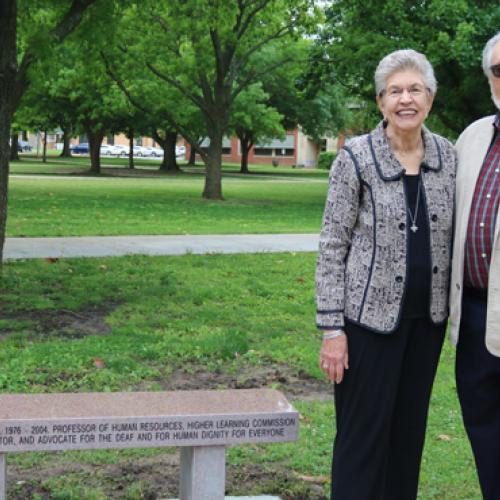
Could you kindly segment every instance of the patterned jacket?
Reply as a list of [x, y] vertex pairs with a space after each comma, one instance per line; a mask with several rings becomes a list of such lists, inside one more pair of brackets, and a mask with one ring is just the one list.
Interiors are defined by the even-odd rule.
[[[392, 333], [399, 325], [406, 284], [407, 271], [409, 228], [407, 222], [407, 199], [403, 180], [404, 170], [392, 151], [381, 122], [371, 133], [354, 138], [339, 153], [330, 170], [330, 183], [320, 236], [316, 275], [317, 326], [322, 329], [343, 328], [344, 318], [380, 333]], [[456, 166], [456, 158], [452, 143], [423, 127], [425, 151], [422, 167], [422, 185], [429, 230], [431, 272], [430, 319], [436, 324], [445, 322], [448, 315], [448, 299]]]

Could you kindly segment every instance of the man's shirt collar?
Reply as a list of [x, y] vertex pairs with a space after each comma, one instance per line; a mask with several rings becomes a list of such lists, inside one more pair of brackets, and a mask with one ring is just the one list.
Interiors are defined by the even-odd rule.
[[493, 124], [497, 132], [500, 132], [500, 111], [496, 113], [495, 119]]

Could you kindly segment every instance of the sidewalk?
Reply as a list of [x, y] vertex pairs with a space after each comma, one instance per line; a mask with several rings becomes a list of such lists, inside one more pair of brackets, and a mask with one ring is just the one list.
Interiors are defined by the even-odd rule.
[[245, 235], [182, 235], [160, 236], [120, 236], [98, 237], [54, 237], [32, 238], [7, 238], [4, 249], [4, 260], [43, 258], [104, 257], [113, 256], [121, 256], [138, 254], [147, 255], [182, 255], [187, 254], [226, 253], [301, 252], [316, 252], [318, 248], [318, 234], [247, 234]]

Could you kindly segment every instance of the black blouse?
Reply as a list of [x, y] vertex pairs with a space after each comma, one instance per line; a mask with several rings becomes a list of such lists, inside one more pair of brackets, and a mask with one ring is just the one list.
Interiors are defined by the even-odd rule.
[[[420, 189], [420, 196], [418, 212], [415, 222], [418, 228], [415, 232], [411, 230], [412, 222], [409, 214], [407, 214], [408, 235], [408, 260], [406, 293], [403, 305], [402, 318], [430, 317], [430, 299], [431, 273], [429, 227], [428, 223], [426, 202], [422, 183]], [[415, 217], [415, 212], [419, 182], [421, 179], [421, 175], [403, 175], [404, 183], [407, 196], [407, 205], [413, 217]]]

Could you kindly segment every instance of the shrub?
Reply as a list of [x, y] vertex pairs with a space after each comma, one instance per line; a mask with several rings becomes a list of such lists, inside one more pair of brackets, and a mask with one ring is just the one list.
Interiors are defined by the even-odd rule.
[[329, 170], [337, 154], [336, 152], [323, 152], [319, 154], [318, 163], [318, 168], [322, 169]]

